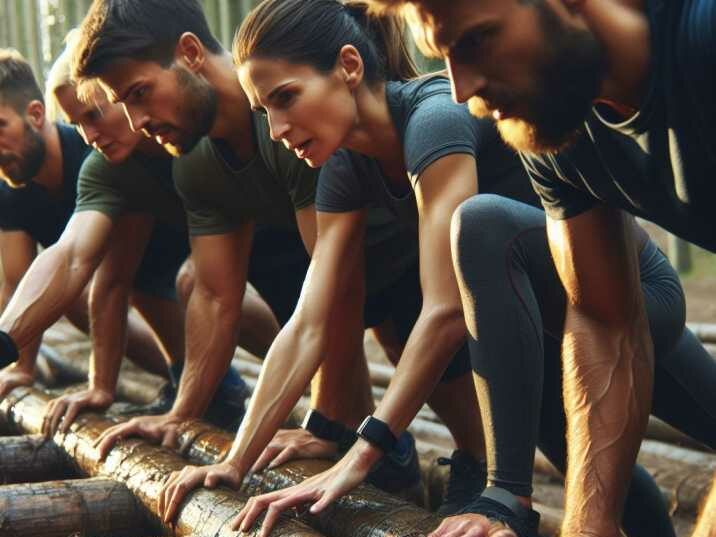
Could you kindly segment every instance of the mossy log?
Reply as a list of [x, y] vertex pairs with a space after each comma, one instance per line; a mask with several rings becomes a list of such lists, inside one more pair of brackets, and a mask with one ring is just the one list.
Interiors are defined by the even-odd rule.
[[72, 535], [99, 537], [134, 537], [147, 534], [144, 527], [145, 518], [132, 493], [123, 484], [107, 478], [86, 479], [0, 486], [0, 534], [4, 537], [65, 537]]

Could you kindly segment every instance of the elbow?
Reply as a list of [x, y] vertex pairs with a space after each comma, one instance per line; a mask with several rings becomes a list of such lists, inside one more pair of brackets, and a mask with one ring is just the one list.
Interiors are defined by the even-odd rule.
[[464, 342], [467, 334], [467, 330], [462, 309], [459, 305], [443, 304], [438, 305], [423, 307], [422, 315], [425, 320], [428, 331], [432, 340], [442, 348], [449, 349], [457, 351]]

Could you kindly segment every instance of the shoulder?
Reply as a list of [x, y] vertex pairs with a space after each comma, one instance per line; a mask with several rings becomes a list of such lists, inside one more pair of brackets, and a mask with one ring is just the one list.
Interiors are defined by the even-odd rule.
[[26, 211], [25, 209], [28, 192], [24, 189], [16, 189], [7, 185], [4, 181], [0, 181], [0, 229], [16, 229], [23, 226]]
[[365, 157], [357, 155], [346, 149], [340, 149], [322, 166], [319, 177], [316, 199], [316, 206], [319, 211], [337, 212], [354, 210], [365, 206], [365, 182], [369, 181], [371, 177], [361, 176], [362, 181], [358, 179], [361, 165], [360, 160]]

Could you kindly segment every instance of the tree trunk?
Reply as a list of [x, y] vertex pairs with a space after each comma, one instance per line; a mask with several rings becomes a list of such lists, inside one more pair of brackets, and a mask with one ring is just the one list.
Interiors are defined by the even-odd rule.
[[0, 534], [6, 537], [65, 537], [76, 534], [94, 537], [134, 537], [144, 534], [145, 519], [131, 492], [122, 484], [106, 478], [65, 481], [52, 481], [40, 483], [0, 486]]
[[67, 462], [67, 456], [54, 442], [45, 440], [43, 436], [39, 435], [27, 436], [5, 437], [0, 438], [0, 484], [36, 482], [68, 478], [73, 477], [74, 473]]

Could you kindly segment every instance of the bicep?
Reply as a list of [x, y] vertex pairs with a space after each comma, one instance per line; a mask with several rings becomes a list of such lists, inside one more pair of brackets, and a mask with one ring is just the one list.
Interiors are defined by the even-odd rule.
[[416, 186], [416, 197], [420, 218], [420, 271], [423, 293], [426, 303], [433, 300], [440, 301], [446, 299], [459, 303], [459, 296], [450, 253], [450, 226], [453, 213], [463, 201], [476, 194], [477, 184], [477, 174], [474, 156], [467, 154], [452, 154], [435, 161], [421, 174]]
[[569, 306], [595, 320], [607, 324], [628, 322], [634, 316], [635, 308], [640, 307], [641, 299], [637, 244], [635, 229], [632, 218], [620, 210], [599, 206], [572, 218], [558, 221], [547, 216], [547, 229], [550, 247], [557, 270], [566, 292]]
[[304, 245], [309, 255], [312, 255], [316, 243], [317, 229], [317, 217], [314, 203], [311, 205], [295, 212], [298, 228]]

